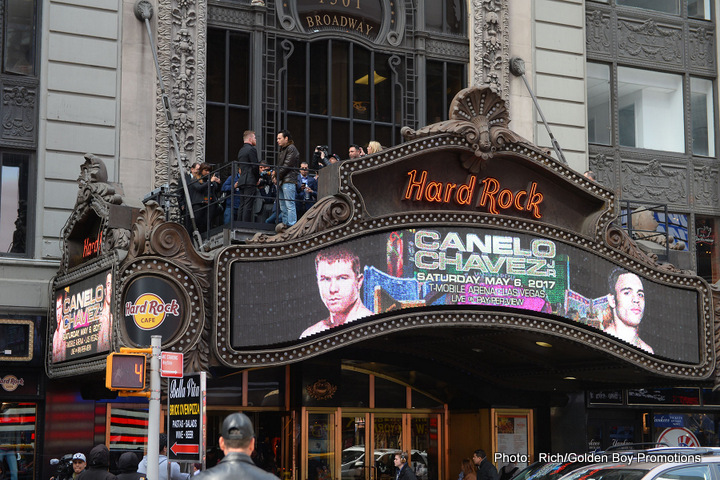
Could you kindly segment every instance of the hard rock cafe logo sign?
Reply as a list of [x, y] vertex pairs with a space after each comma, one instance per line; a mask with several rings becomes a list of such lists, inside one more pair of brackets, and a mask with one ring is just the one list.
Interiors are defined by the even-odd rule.
[[7, 375], [0, 380], [0, 384], [5, 391], [10, 392], [14, 391], [19, 387], [24, 386], [24, 378], [18, 378], [13, 375]]
[[154, 293], [144, 293], [137, 298], [134, 302], [125, 302], [125, 316], [128, 317], [132, 316], [137, 327], [143, 330], [152, 330], [160, 326], [168, 315], [180, 316], [180, 305], [175, 298], [167, 304], [164, 300]]
[[332, 384], [326, 379], [320, 379], [311, 385], [306, 386], [306, 390], [310, 397], [316, 400], [324, 400], [331, 399], [334, 395], [337, 389], [337, 386]]

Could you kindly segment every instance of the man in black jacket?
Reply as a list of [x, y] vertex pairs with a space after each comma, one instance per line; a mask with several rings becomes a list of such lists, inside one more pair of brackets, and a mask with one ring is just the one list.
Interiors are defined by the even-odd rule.
[[485, 450], [479, 449], [475, 451], [472, 459], [477, 468], [477, 475], [476, 473], [477, 480], [498, 480], [498, 473], [496, 467], [491, 462], [487, 460]]
[[237, 219], [242, 222], [251, 222], [253, 219], [253, 211], [257, 190], [256, 186], [259, 176], [259, 162], [256, 147], [256, 135], [254, 131], [249, 130], [244, 132], [243, 137], [244, 143], [238, 153], [238, 159], [240, 172], [235, 187], [241, 198]]
[[280, 148], [277, 160], [278, 169], [276, 175], [280, 200], [279, 204], [282, 223], [287, 227], [294, 225], [297, 220], [297, 216], [295, 207], [297, 170], [299, 163], [299, 152], [293, 141], [289, 131], [283, 130], [277, 134], [277, 143]]
[[250, 419], [244, 413], [233, 413], [223, 420], [219, 445], [225, 456], [216, 466], [204, 471], [193, 477], [193, 480], [224, 480], [232, 478], [246, 480], [278, 480], [275, 476], [255, 466], [250, 456], [255, 447], [254, 430]]

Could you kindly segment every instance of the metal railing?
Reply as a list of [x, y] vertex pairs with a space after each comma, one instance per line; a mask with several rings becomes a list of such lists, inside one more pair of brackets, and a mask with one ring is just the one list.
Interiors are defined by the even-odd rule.
[[[191, 206], [199, 234], [204, 241], [226, 229], [238, 229], [252, 231], [274, 231], [277, 224], [281, 222], [280, 215], [280, 189], [273, 177], [278, 167], [267, 166], [267, 170], [261, 173], [255, 186], [244, 188], [236, 185], [239, 169], [253, 166], [234, 161], [214, 169], [207, 175], [197, 178], [186, 177], [186, 182], [190, 195]], [[187, 207], [182, 186], [174, 186], [157, 190], [145, 197], [144, 201], [157, 200], [166, 211], [166, 218], [183, 224], [192, 236], [192, 223], [190, 219], [190, 211]], [[300, 195], [297, 181], [295, 198], [289, 199], [295, 204], [297, 221], [317, 200], [317, 190]], [[249, 221], [240, 218], [244, 201], [253, 202], [247, 205], [251, 208]], [[300, 173], [300, 168], [291, 168], [295, 177]], [[219, 181], [213, 181], [216, 176]]]

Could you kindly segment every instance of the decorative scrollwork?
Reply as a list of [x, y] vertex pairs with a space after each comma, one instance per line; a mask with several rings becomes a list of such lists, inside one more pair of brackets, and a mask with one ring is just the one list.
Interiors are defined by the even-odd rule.
[[135, 258], [152, 251], [150, 244], [150, 236], [156, 226], [164, 222], [164, 211], [156, 201], [150, 201], [146, 203], [144, 208], [140, 210], [140, 214], [136, 222], [133, 226], [130, 243], [129, 258]]
[[251, 239], [246, 242], [252, 244], [274, 243], [292, 240], [320, 232], [336, 226], [349, 219], [351, 215], [352, 209], [351, 205], [343, 198], [338, 196], [329, 196], [320, 200], [309, 210], [303, 216], [295, 225], [275, 235], [257, 234]]
[[183, 250], [185, 245], [191, 245], [192, 242], [185, 228], [180, 224], [172, 222], [165, 222], [153, 229], [150, 241], [150, 246], [155, 254], [172, 257], [176, 255]]
[[692, 271], [683, 270], [667, 262], [659, 263], [657, 255], [643, 251], [632, 238], [628, 235], [626, 231], [614, 225], [609, 225], [606, 230], [605, 235], [606, 243], [611, 247], [640, 262], [666, 272], [678, 274], [688, 274], [695, 275]]
[[[408, 127], [402, 127], [401, 133], [407, 141], [438, 134], [452, 134], [464, 137], [466, 141], [470, 143], [475, 155], [484, 161], [493, 157], [496, 150], [503, 149], [510, 143], [522, 143], [537, 150], [531, 143], [508, 128], [510, 120], [508, 111], [504, 100], [488, 86], [474, 86], [458, 91], [451, 104], [449, 111], [449, 120], [437, 123], [415, 130]], [[466, 166], [471, 172], [476, 173], [480, 170], [483, 162], [472, 159], [468, 159]]]

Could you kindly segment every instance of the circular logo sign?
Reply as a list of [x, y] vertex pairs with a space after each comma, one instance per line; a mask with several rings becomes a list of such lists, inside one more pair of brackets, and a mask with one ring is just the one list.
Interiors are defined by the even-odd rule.
[[663, 442], [672, 447], [676, 446], [685, 447], [699, 447], [700, 443], [692, 432], [686, 428], [682, 427], [673, 427], [671, 428], [667, 428], [662, 432], [658, 438], [657, 443]]
[[158, 276], [148, 275], [135, 278], [129, 283], [122, 297], [122, 305], [124, 316], [124, 327], [130, 340], [137, 345], [141, 346], [150, 345], [152, 335], [160, 335], [163, 342], [169, 342], [179, 331], [186, 316], [186, 308], [184, 298], [181, 291], [175, 283]]
[[1, 379], [0, 378], [0, 383], [5, 391], [10, 392], [14, 391], [20, 386], [24, 385], [24, 379], [19, 379], [13, 375], [7, 375]]
[[163, 322], [168, 314], [176, 316], [179, 316], [179, 305], [176, 299], [172, 299], [170, 303], [165, 303], [162, 298], [153, 293], [145, 293], [136, 299], [135, 304], [125, 303], [126, 315], [130, 315], [134, 318], [134, 322], [137, 327], [143, 330], [152, 330], [160, 326]]

